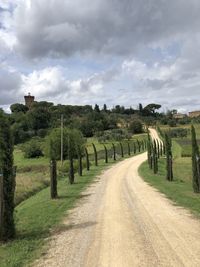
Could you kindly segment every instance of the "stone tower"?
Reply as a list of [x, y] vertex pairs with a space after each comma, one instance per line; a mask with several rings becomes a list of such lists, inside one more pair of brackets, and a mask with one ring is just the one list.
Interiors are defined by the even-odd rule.
[[30, 93], [29, 92], [27, 96], [24, 96], [25, 101], [25, 105], [30, 109], [32, 105], [34, 102], [35, 97], [33, 95], [32, 97]]

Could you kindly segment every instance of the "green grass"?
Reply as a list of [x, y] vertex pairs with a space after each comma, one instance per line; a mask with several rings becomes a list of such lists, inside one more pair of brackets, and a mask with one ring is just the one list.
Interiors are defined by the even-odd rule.
[[37, 167], [39, 166], [48, 167], [49, 162], [48, 158], [44, 157], [28, 159], [29, 158], [24, 158], [23, 152], [18, 148], [15, 148], [14, 153], [14, 164], [18, 167], [18, 171], [21, 171], [21, 173], [24, 169], [26, 172], [26, 168], [31, 166], [33, 169], [35, 165]]
[[[49, 159], [44, 157], [30, 159], [24, 158], [23, 152], [19, 148], [19, 146], [16, 146], [14, 152], [14, 163], [17, 167], [16, 187], [15, 202], [16, 205], [22, 201], [28, 198], [49, 185]], [[92, 143], [95, 143], [99, 156], [98, 154], [99, 159], [104, 158], [104, 146], [98, 142], [96, 138], [89, 138], [87, 141], [87, 145], [90, 156], [90, 160], [93, 161], [93, 155], [94, 151], [93, 150]], [[58, 162], [58, 166], [60, 171], [67, 173], [69, 168], [69, 164], [66, 160], [62, 169], [60, 166], [60, 162]], [[135, 139], [141, 140], [145, 138], [147, 134], [143, 134], [139, 135], [135, 135], [132, 140], [137, 140]], [[112, 144], [113, 143], [109, 142], [105, 144], [108, 149], [112, 149]], [[127, 145], [124, 143], [128, 142], [126, 140], [121, 142], [123, 142], [126, 149], [125, 153], [127, 153]], [[76, 161], [74, 164], [77, 171], [78, 165]], [[117, 153], [120, 154], [118, 147]], [[119, 145], [119, 142], [113, 142], [117, 144]]]
[[92, 167], [90, 172], [85, 171], [83, 176], [81, 177], [76, 176], [76, 181], [74, 185], [69, 185], [66, 177], [59, 180], [58, 185], [58, 190], [59, 198], [55, 200], [50, 200], [50, 189], [46, 188], [17, 206], [15, 215], [16, 219], [16, 223], [17, 235], [15, 240], [7, 244], [0, 246], [0, 267], [17, 267], [26, 266], [45, 251], [45, 238], [49, 236], [52, 231], [52, 229], [62, 231], [62, 219], [75, 204], [78, 199], [82, 199], [81, 193], [86, 186], [93, 181], [96, 176], [104, 169], [112, 163], [106, 165], [106, 164], [101, 161], [98, 167]]
[[49, 185], [49, 176], [48, 178], [49, 170], [49, 161], [47, 158], [43, 157], [31, 159], [24, 158], [23, 153], [20, 149], [16, 147], [14, 151], [14, 163], [17, 167], [16, 185], [15, 202], [16, 205], [20, 203], [22, 201], [26, 199], [37, 192], [43, 189]]
[[165, 177], [166, 177], [166, 161], [164, 158], [159, 160], [159, 172], [155, 175], [150, 169], [149, 171], [148, 163], [146, 162], [142, 164], [139, 170], [140, 175], [142, 176], [144, 180], [164, 194], [175, 203], [188, 209], [200, 217], [200, 195], [193, 193], [192, 184], [192, 171], [191, 158], [185, 157], [181, 157], [181, 146], [175, 141], [173, 141], [173, 155], [174, 159], [173, 161], [174, 181], [172, 182], [167, 181]]

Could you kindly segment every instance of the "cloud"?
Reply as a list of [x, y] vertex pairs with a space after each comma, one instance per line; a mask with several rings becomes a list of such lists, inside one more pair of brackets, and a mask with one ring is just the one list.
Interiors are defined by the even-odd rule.
[[10, 104], [19, 100], [20, 94], [21, 93], [19, 93], [22, 82], [21, 75], [16, 71], [10, 71], [6, 69], [1, 69], [0, 72], [0, 105], [6, 105]]
[[154, 47], [166, 45], [166, 41], [170, 42], [181, 38], [185, 38], [188, 32], [198, 32], [200, 23], [199, 10], [200, 5], [199, 1], [195, 0], [186, 1], [180, 0], [159, 1], [155, 0], [150, 1], [144, 0], [124, 0], [126, 1], [116, 0], [111, 1], [103, 0], [85, 0], [84, 5], [82, 0], [71, 1], [55, 0], [36, 0], [32, 1], [21, 1], [15, 11], [16, 32], [18, 43], [17, 47], [19, 51], [29, 57], [35, 58], [44, 57], [49, 55], [58, 57], [67, 56], [71, 56], [75, 54], [95, 53], [114, 55], [128, 55], [132, 54], [141, 47], [150, 46]]
[[38, 100], [46, 100], [58, 103], [73, 104], [106, 103], [110, 106], [117, 104], [128, 106], [135, 106], [140, 102], [147, 104], [151, 102], [157, 102], [168, 108], [177, 108], [181, 110], [187, 110], [195, 108], [199, 109], [198, 103], [200, 83], [200, 35], [199, 31], [200, 19], [199, 13], [200, 5], [199, 0], [164, 0], [160, 1], [154, 0], [127, 0], [123, 1], [117, 0], [83, 0], [72, 1], [68, 0], [0, 0], [0, 67], [0, 92], [2, 92], [0, 104], [10, 104], [14, 101], [22, 101], [24, 94], [30, 92], [35, 95]]
[[104, 72], [96, 73], [90, 76], [85, 78], [81, 78], [73, 80], [67, 78], [64, 72], [67, 71], [59, 66], [56, 67], [49, 67], [38, 71], [34, 71], [28, 75], [22, 75], [22, 80], [21, 93], [27, 92], [25, 93], [31, 92], [31, 94], [35, 95], [38, 100], [50, 100], [54, 99], [54, 103], [74, 103], [72, 104], [80, 103], [93, 103], [95, 98], [97, 100], [99, 96], [103, 97], [104, 93], [104, 86], [113, 80], [118, 75], [118, 71], [113, 69]]

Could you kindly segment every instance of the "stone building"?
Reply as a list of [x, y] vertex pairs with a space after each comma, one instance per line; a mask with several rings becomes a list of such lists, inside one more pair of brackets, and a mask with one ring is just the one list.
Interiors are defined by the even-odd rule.
[[189, 112], [189, 116], [190, 118], [199, 117], [200, 115], [200, 111], [191, 111], [193, 112]]
[[36, 97], [32, 96], [31, 95], [29, 92], [27, 96], [24, 96], [25, 101], [25, 105], [30, 109], [33, 103], [34, 103], [35, 98]]

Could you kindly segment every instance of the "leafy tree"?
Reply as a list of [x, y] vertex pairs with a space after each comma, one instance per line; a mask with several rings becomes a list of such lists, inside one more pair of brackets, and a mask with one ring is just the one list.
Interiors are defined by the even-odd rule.
[[51, 113], [46, 109], [48, 108], [42, 107], [38, 107], [40, 108], [35, 108], [30, 110], [27, 114], [28, 117], [27, 117], [29, 124], [30, 129], [34, 130], [35, 132], [40, 129], [45, 129], [50, 127], [51, 115]]
[[12, 113], [16, 113], [20, 112], [25, 113], [29, 110], [27, 106], [23, 105], [24, 104], [14, 103], [16, 104], [12, 104], [10, 107]]
[[[69, 151], [72, 158], [76, 158], [78, 157], [77, 146], [79, 146], [81, 150], [82, 153], [83, 149], [83, 146], [85, 142], [85, 140], [82, 135], [81, 132], [76, 129], [72, 129], [64, 128], [63, 131], [63, 158], [68, 160], [69, 156]], [[45, 155], [51, 158], [53, 157], [54, 159], [59, 160], [61, 155], [61, 132], [60, 128], [56, 128], [55, 130], [54, 128], [46, 138], [45, 145]], [[50, 146], [51, 142], [53, 144]], [[70, 148], [69, 145], [69, 141], [70, 143]], [[51, 146], [51, 151], [50, 149]]]

